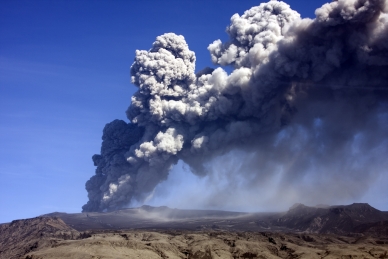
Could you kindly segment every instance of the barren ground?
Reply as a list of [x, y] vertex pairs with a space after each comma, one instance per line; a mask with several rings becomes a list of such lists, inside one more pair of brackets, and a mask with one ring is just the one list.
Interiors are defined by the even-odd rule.
[[249, 213], [197, 210], [181, 210], [164, 207], [154, 207], [146, 206], [109, 212], [77, 213], [73, 214], [61, 213], [53, 213], [30, 219], [18, 220], [5, 224], [0, 224], [0, 259], [52, 259], [70, 258], [75, 259], [164, 258], [208, 259], [223, 258], [291, 258], [388, 258], [388, 213], [377, 210], [367, 204], [355, 204], [322, 208], [310, 207], [299, 204], [282, 213]]
[[201, 231], [145, 231], [135, 230], [133, 231], [124, 231], [92, 233], [90, 237], [79, 240], [70, 240], [50, 239], [50, 245], [29, 253], [23, 257], [27, 259], [70, 258], [88, 259], [147, 258], [190, 258], [194, 259], [229, 258], [348, 258], [388, 258], [388, 239], [361, 237], [349, 237], [330, 235], [314, 235], [266, 233]]

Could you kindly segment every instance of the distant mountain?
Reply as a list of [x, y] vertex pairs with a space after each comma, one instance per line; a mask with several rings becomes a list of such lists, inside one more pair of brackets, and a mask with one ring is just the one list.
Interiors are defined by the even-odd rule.
[[[234, 212], [211, 210], [188, 210], [172, 209], [165, 206], [160, 207], [144, 206], [137, 208], [125, 209], [103, 213], [78, 213], [74, 214], [58, 213], [52, 213], [43, 216], [55, 216], [60, 218], [66, 223], [79, 231], [83, 231], [93, 229], [184, 229], [188, 230], [211, 229], [221, 229], [233, 231], [257, 231], [296, 232], [336, 234], [359, 233], [367, 232], [374, 233], [384, 233], [384, 231], [376, 231], [382, 228], [388, 220], [388, 213], [380, 211], [365, 203], [355, 203], [350, 205], [333, 206], [321, 205], [315, 207], [311, 207], [300, 204], [296, 204], [290, 208], [287, 212], [279, 213], [250, 213]], [[381, 227], [376, 227], [379, 223]]]
[[333, 206], [325, 207], [309, 207], [302, 204], [296, 204], [284, 215], [271, 222], [275, 226], [282, 227], [299, 232], [322, 233], [326, 233], [343, 234], [355, 232], [365, 232], [377, 223], [385, 225], [382, 222], [388, 221], [388, 213], [377, 210], [366, 203], [355, 203], [350, 205]]
[[136, 208], [121, 209], [116, 211], [104, 212], [76, 213], [70, 214], [58, 212], [42, 215], [44, 217], [59, 217], [68, 225], [80, 231], [102, 229], [176, 229], [197, 230], [203, 228], [210, 228], [223, 227], [232, 230], [237, 230], [236, 228], [243, 230], [248, 230], [249, 225], [244, 227], [246, 219], [253, 220], [250, 213], [235, 212], [211, 210], [190, 210], [172, 209], [165, 206], [155, 207], [144, 205], [142, 207]]

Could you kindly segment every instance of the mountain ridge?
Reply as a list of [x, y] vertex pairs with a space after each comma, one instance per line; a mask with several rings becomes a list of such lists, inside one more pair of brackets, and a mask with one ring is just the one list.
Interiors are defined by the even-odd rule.
[[313, 207], [298, 203], [291, 206], [289, 210], [285, 212], [255, 212], [255, 213], [214, 210], [196, 210], [174, 209], [165, 206], [155, 207], [146, 205], [136, 208], [129, 208], [106, 212], [77, 213], [71, 214], [56, 212], [48, 214], [42, 215], [44, 217], [51, 216], [55, 216], [60, 218], [69, 225], [80, 231], [84, 231], [90, 229], [152, 229], [163, 228], [189, 229], [193, 230], [213, 228], [235, 231], [277, 231], [300, 232], [324, 234], [340, 234], [345, 235], [349, 233], [358, 233], [361, 231], [367, 231], [375, 225], [375, 223], [388, 221], [388, 212], [384, 212], [376, 209], [366, 203], [355, 203], [348, 205], [337, 205], [331, 206], [321, 205]]
[[359, 227], [364, 224], [371, 224], [371, 223], [388, 221], [388, 213], [376, 209], [366, 203], [355, 203], [348, 205], [340, 205], [330, 206], [326, 208], [306, 206], [302, 204], [296, 206], [292, 206], [288, 212], [283, 216], [277, 219], [273, 224], [277, 226], [283, 226], [293, 230], [301, 232], [333, 234], [344, 234], [356, 232], [366, 227]]

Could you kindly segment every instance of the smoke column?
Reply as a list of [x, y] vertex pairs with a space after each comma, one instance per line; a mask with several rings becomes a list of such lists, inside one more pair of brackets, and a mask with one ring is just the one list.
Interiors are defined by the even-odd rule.
[[[227, 29], [228, 42], [215, 41], [208, 46], [213, 63], [220, 66], [233, 66], [233, 71], [229, 74], [220, 67], [214, 69], [206, 68], [195, 74], [195, 53], [190, 51], [183, 36], [169, 33], [157, 37], [150, 50], [138, 50], [130, 72], [132, 81], [138, 88], [126, 113], [130, 123], [116, 120], [106, 125], [103, 132], [101, 154], [92, 156], [97, 171], [86, 184], [89, 200], [82, 211], [98, 211], [111, 210], [125, 206], [135, 200], [143, 202], [159, 183], [167, 179], [171, 167], [181, 160], [189, 166], [191, 172], [199, 176], [211, 175], [219, 156], [229, 156], [240, 164], [237, 171], [220, 168], [228, 179], [246, 179], [240, 188], [257, 189], [272, 175], [279, 175], [278, 189], [283, 192], [309, 196], [314, 199], [325, 196], [327, 201], [349, 197], [358, 197], [388, 166], [388, 36], [388, 5], [386, 0], [338, 0], [324, 5], [316, 11], [316, 19], [303, 19], [284, 2], [271, 1], [252, 8], [242, 15], [234, 14]], [[310, 185], [302, 184], [306, 179], [310, 179]], [[239, 188], [230, 183], [230, 188]]]

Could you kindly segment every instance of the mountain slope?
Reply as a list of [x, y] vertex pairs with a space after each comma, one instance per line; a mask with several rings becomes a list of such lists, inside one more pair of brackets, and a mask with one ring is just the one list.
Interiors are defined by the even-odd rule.
[[280, 227], [284, 227], [295, 231], [317, 233], [325, 233], [344, 234], [362, 231], [360, 230], [366, 231], [368, 225], [372, 226], [374, 224], [378, 222], [383, 222], [388, 220], [388, 215], [384, 212], [378, 210], [365, 203], [355, 203], [350, 205], [332, 206], [324, 208], [318, 207], [310, 207], [300, 204], [294, 206], [284, 215], [273, 221], [273, 225]]
[[[355, 203], [350, 205], [336, 206], [325, 206], [311, 207], [301, 204], [297, 204], [292, 207], [286, 213], [248, 213], [208, 210], [187, 210], [171, 209], [165, 206], [159, 207], [143, 206], [139, 208], [125, 209], [103, 213], [78, 213], [74, 214], [58, 213], [52, 213], [44, 216], [55, 216], [59, 217], [67, 224], [79, 231], [95, 229], [183, 229], [188, 230], [215, 229], [233, 231], [262, 231], [299, 232], [337, 234], [359, 233], [364, 231], [375, 232], [372, 228], [379, 222], [384, 226], [381, 222], [388, 221], [388, 214], [378, 210], [365, 203]], [[385, 233], [381, 231], [378, 233]]]
[[81, 234], [64, 223], [60, 218], [37, 217], [29, 219], [12, 221], [11, 223], [0, 225], [0, 258], [8, 259], [19, 258], [23, 255], [38, 248], [47, 246], [54, 242], [56, 238], [61, 240], [72, 239], [76, 239], [81, 237]]

